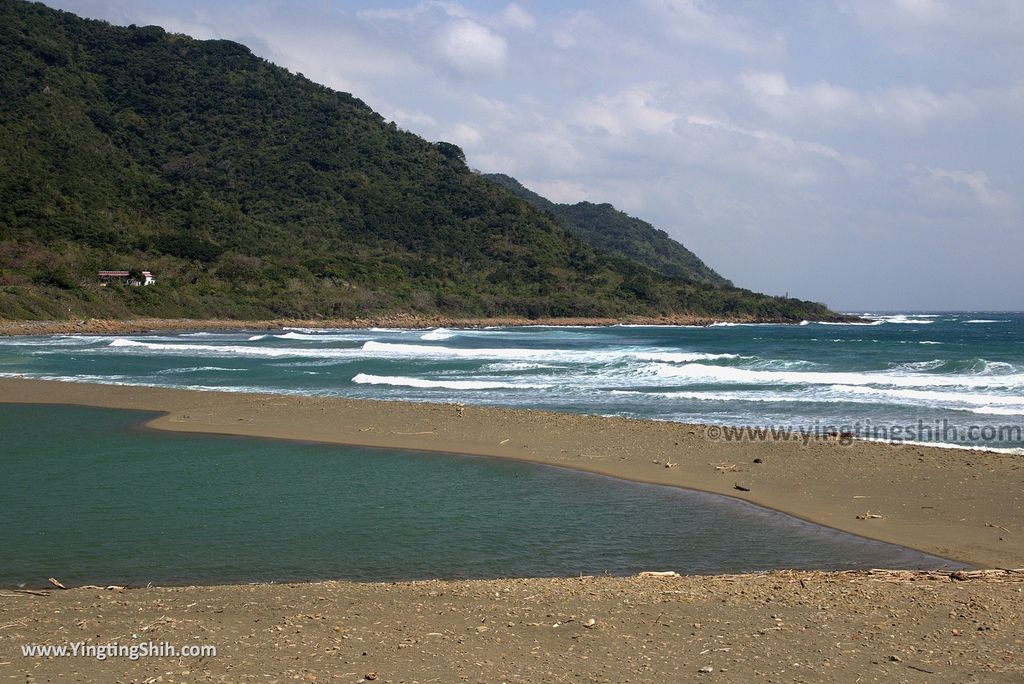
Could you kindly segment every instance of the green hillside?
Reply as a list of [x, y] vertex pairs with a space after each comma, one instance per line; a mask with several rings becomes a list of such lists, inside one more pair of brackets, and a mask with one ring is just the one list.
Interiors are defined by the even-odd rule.
[[[389, 123], [352, 95], [335, 92], [252, 55], [246, 47], [229, 41], [199, 41], [154, 27], [117, 27], [19, 0], [0, 0], [0, 318], [131, 317], [355, 317], [400, 312], [457, 316], [650, 316], [676, 313], [770, 319], [828, 318], [833, 315], [821, 305], [708, 285], [656, 271], [585, 240], [507, 190], [469, 170], [458, 146], [428, 142]], [[95, 272], [106, 269], [150, 270], [158, 277], [150, 287], [99, 286]]]
[[535, 207], [555, 217], [560, 225], [596, 248], [642, 264], [655, 271], [669, 277], [688, 279], [721, 287], [731, 287], [731, 283], [705, 264], [696, 255], [663, 231], [642, 220], [628, 215], [609, 204], [596, 204], [589, 202], [580, 202], [572, 205], [555, 203], [526, 188], [514, 178], [503, 174], [485, 174], [485, 177], [506, 188]]

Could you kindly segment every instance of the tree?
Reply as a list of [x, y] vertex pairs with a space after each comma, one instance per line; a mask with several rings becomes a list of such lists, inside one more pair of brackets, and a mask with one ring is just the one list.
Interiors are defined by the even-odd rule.
[[145, 284], [146, 278], [142, 270], [134, 267], [129, 270], [128, 284], [137, 286]]

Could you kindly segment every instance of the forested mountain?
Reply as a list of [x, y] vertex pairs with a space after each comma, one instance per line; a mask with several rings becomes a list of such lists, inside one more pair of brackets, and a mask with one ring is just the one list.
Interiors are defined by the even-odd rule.
[[[824, 306], [693, 281], [565, 227], [507, 190], [469, 170], [457, 145], [430, 142], [397, 128], [350, 94], [335, 92], [255, 56], [244, 46], [224, 40], [200, 41], [152, 27], [118, 27], [19, 0], [0, 0], [0, 318], [62, 318], [71, 316], [268, 317], [355, 317], [397, 312], [459, 316], [652, 316], [674, 314], [790, 320], [833, 316]], [[156, 286], [98, 286], [96, 272], [103, 269], [149, 270], [157, 276]]]
[[564, 228], [598, 249], [638, 262], [666, 276], [687, 279], [723, 287], [731, 287], [732, 283], [710, 268], [692, 252], [663, 231], [640, 219], [628, 215], [608, 203], [596, 204], [587, 201], [571, 204], [555, 203], [526, 188], [518, 180], [503, 174], [485, 174], [485, 177], [505, 187], [535, 207], [553, 216]]

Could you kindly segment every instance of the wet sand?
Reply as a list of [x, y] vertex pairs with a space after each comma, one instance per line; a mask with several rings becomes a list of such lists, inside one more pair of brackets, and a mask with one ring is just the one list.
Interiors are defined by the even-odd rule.
[[[18, 681], [385, 681], [389, 682], [684, 681], [1021, 681], [1024, 676], [1024, 571], [996, 571], [988, 573], [777, 573], [708, 577], [547, 579], [386, 583], [325, 582], [283, 585], [51, 590], [44, 596], [0, 589], [0, 673]], [[162, 412], [149, 426], [158, 429], [453, 452], [550, 464], [639, 481], [691, 488], [735, 497], [822, 524], [987, 568], [1024, 567], [1022, 499], [1024, 464], [1020, 456], [878, 443], [718, 441], [703, 426], [467, 406], [279, 396], [0, 379], [0, 402], [83, 405]], [[161, 642], [217, 645], [218, 656], [118, 659], [22, 657], [22, 644], [64, 644], [82, 640], [92, 644]]]

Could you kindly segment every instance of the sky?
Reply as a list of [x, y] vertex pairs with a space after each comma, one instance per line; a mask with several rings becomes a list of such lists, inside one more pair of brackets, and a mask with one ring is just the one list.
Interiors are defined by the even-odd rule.
[[370, 2], [338, 0], [47, 0], [48, 5], [119, 24], [154, 24], [199, 38], [226, 38], [246, 44], [255, 54], [335, 89], [352, 93], [405, 130], [463, 146], [471, 168], [508, 174], [551, 200], [607, 202], [670, 233], [739, 287], [821, 301], [842, 311], [1024, 309], [1024, 4], [1019, 0], [671, 0], [464, 2], [442, 0]]

